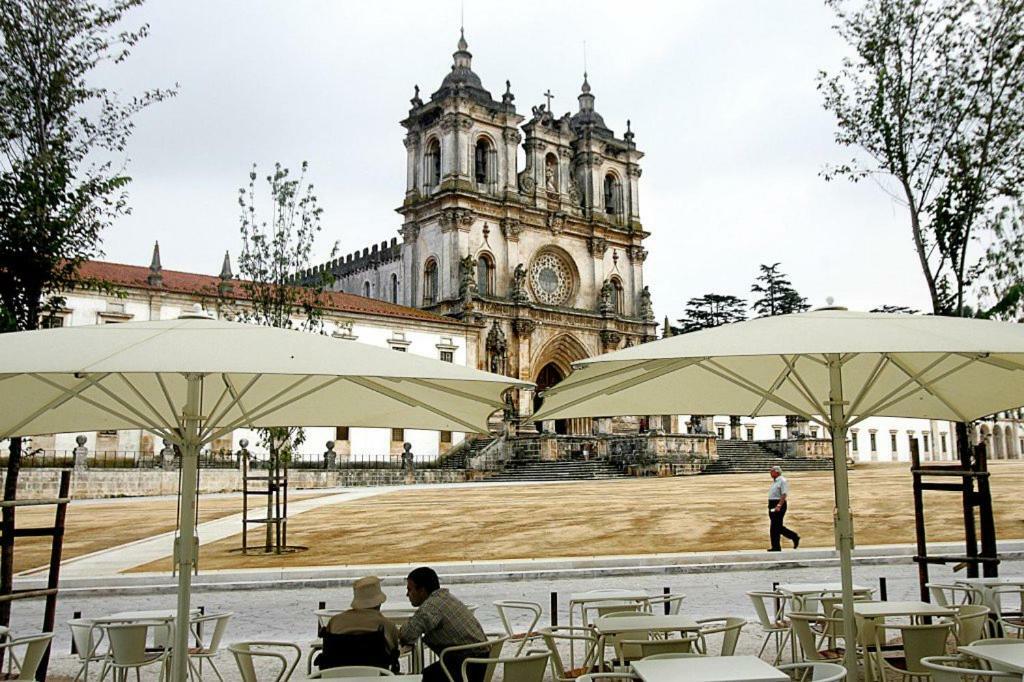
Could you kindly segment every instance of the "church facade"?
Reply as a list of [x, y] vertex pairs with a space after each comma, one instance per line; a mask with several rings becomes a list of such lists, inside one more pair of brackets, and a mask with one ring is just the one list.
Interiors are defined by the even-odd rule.
[[[478, 367], [537, 383], [540, 391], [567, 376], [574, 361], [657, 338], [649, 289], [644, 285], [645, 231], [639, 213], [640, 158], [630, 126], [619, 138], [595, 109], [595, 99], [585, 73], [576, 113], [556, 117], [547, 105], [535, 106], [529, 119], [517, 112], [508, 81], [504, 93], [496, 100], [472, 70], [472, 57], [462, 36], [450, 71], [427, 102], [420, 98], [418, 86], [404, 121], [407, 180], [402, 204], [400, 236], [299, 274], [298, 280], [327, 271], [334, 275], [334, 289], [426, 310], [477, 325]], [[531, 391], [521, 391], [512, 408], [521, 419], [532, 414], [537, 404]], [[593, 427], [589, 419], [549, 425], [558, 432], [589, 433]]]

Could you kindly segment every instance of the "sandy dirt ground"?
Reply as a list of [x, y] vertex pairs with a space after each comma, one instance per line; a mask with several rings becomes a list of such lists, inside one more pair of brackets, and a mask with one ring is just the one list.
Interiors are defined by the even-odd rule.
[[[358, 501], [322, 507], [293, 517], [289, 523], [289, 542], [310, 547], [307, 552], [281, 557], [243, 557], [228, 552], [240, 543], [236, 536], [201, 547], [205, 569], [343, 565], [615, 555], [768, 548], [766, 505], [769, 476], [752, 474], [493, 487], [474, 487], [400, 491]], [[861, 466], [851, 473], [851, 492], [858, 545], [912, 543], [914, 534], [911, 479], [906, 464]], [[791, 504], [785, 523], [802, 535], [802, 547], [832, 547], [833, 489], [830, 471], [790, 474]], [[1024, 462], [992, 463], [992, 489], [998, 537], [1006, 539], [1024, 538], [1024, 509], [1019, 500], [1024, 487]], [[962, 511], [959, 494], [931, 492], [925, 494], [929, 541], [956, 540], [963, 538]], [[163, 560], [132, 569], [136, 571], [162, 570], [168, 564]]]
[[[176, 499], [121, 498], [123, 499], [74, 501], [68, 506], [62, 559], [69, 559], [175, 530]], [[15, 571], [22, 571], [48, 564], [50, 554], [50, 538], [29, 537], [16, 540]], [[219, 495], [201, 496], [199, 506], [200, 523], [242, 512], [241, 494]], [[50, 527], [54, 523], [55, 506], [21, 507], [17, 512], [17, 528]], [[314, 490], [289, 494], [289, 500], [305, 499], [323, 494]]]

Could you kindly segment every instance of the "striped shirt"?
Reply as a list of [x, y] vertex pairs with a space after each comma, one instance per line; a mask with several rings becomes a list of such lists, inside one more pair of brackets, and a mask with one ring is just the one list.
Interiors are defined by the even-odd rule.
[[446, 589], [440, 588], [431, 593], [399, 632], [400, 641], [410, 645], [422, 636], [425, 643], [436, 655], [448, 647], [486, 641], [486, 636], [480, 623], [469, 609]]

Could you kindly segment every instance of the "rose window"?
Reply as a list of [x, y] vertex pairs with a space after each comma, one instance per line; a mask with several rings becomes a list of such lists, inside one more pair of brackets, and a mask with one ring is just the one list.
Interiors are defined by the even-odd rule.
[[530, 283], [535, 297], [538, 302], [551, 305], [561, 305], [566, 303], [572, 292], [573, 282], [571, 271], [569, 267], [562, 259], [553, 253], [547, 252], [535, 257], [530, 270]]

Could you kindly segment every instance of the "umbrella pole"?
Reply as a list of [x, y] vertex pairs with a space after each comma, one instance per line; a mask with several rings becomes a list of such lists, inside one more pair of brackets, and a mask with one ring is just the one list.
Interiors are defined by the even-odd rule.
[[829, 404], [830, 408], [829, 419], [834, 463], [835, 519], [836, 546], [840, 556], [842, 591], [843, 628], [845, 645], [844, 664], [848, 672], [847, 680], [854, 682], [858, 679], [857, 658], [857, 629], [853, 605], [852, 551], [853, 545], [853, 525], [850, 511], [847, 463], [847, 419], [843, 394], [840, 356], [830, 353], [827, 357], [830, 382]]
[[187, 374], [187, 397], [183, 414], [184, 431], [181, 448], [181, 465], [182, 469], [180, 499], [179, 537], [177, 550], [178, 593], [172, 661], [172, 682], [185, 682], [188, 673], [187, 664], [190, 612], [191, 580], [194, 562], [196, 482], [199, 442], [200, 401], [202, 374]]

